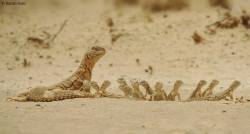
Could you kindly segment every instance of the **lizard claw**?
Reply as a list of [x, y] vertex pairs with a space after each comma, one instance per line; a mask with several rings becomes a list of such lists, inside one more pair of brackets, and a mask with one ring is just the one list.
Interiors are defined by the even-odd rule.
[[26, 101], [26, 98], [24, 97], [8, 97], [7, 100], [9, 102], [16, 102], [17, 101], [22, 102]]

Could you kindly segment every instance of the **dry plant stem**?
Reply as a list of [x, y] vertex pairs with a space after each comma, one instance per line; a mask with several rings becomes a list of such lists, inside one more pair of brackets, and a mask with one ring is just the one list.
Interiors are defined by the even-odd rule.
[[65, 26], [67, 24], [68, 20], [65, 20], [57, 32], [57, 33], [52, 36], [47, 42], [48, 44], [52, 43], [61, 32]]

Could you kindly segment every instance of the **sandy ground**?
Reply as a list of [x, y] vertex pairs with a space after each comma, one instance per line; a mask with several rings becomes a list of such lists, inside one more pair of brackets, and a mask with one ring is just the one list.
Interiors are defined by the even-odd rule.
[[[7, 102], [6, 98], [38, 85], [51, 85], [69, 76], [77, 67], [85, 51], [92, 46], [98, 45], [107, 48], [107, 53], [96, 66], [93, 72], [93, 80], [100, 82], [107, 79], [112, 81], [110, 91], [121, 94], [115, 80], [122, 76], [128, 79], [136, 78], [148, 80], [152, 85], [157, 81], [162, 81], [167, 92], [172, 88], [174, 81], [179, 79], [185, 81], [181, 90], [182, 98], [186, 99], [195, 87], [199, 80], [203, 79], [209, 81], [217, 78], [221, 84], [216, 88], [216, 92], [221, 91], [228, 87], [234, 79], [240, 80], [243, 84], [236, 90], [235, 95], [250, 98], [250, 84], [249, 79], [250, 53], [250, 31], [241, 26], [233, 29], [218, 29], [215, 35], [205, 34], [206, 26], [222, 18], [224, 9], [209, 7], [204, 0], [192, 0], [189, 8], [179, 11], [167, 11], [146, 15], [137, 7], [127, 7], [120, 9], [114, 8], [109, 1], [95, 0], [86, 0], [71, 2], [67, 1], [59, 2], [55, 0], [54, 2], [45, 1], [41, 2], [27, 1], [25, 5], [12, 7], [8, 6], [0, 9], [0, 87], [0, 134], [50, 134], [58, 133], [62, 134], [73, 133], [79, 134], [88, 133], [121, 133], [128, 134], [151, 133], [186, 134], [208, 134], [213, 133], [232, 134], [236, 133], [247, 134], [250, 130], [250, 103], [239, 104], [220, 102], [192, 102], [188, 103], [178, 102], [155, 102], [135, 101], [123, 99], [78, 99], [47, 103], [26, 102], [28, 103]], [[44, 32], [54, 34], [66, 18], [68, 22], [63, 30], [56, 39], [49, 49], [37, 47], [25, 40], [30, 36], [42, 37]], [[110, 32], [105, 20], [109, 17], [113, 19], [116, 32], [123, 35], [112, 44]], [[233, 13], [237, 14], [240, 9], [249, 10], [250, 0], [236, 0], [234, 4]], [[205, 40], [200, 44], [195, 44], [191, 37], [196, 30]], [[153, 67], [153, 76], [144, 71], [149, 66]], [[23, 59], [29, 61], [31, 66], [23, 68]], [[136, 58], [140, 59], [140, 66], [136, 62]], [[148, 22], [149, 17], [154, 21]]]

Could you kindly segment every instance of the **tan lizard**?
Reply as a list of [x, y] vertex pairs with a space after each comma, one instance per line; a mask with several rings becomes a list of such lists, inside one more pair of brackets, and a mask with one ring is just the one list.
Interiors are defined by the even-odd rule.
[[133, 88], [132, 93], [132, 97], [136, 99], [143, 100], [145, 100], [145, 96], [143, 94], [140, 90], [140, 85], [138, 81], [139, 80], [134, 80], [136, 79], [130, 81]]
[[141, 82], [140, 80], [140, 85], [144, 87], [146, 91], [146, 93], [144, 97], [147, 98], [147, 94], [148, 95], [151, 97], [147, 100], [152, 100], [152, 99], [154, 92], [147, 81], [143, 80]]
[[181, 85], [183, 85], [183, 81], [179, 80], [177, 80], [174, 85], [173, 89], [172, 90], [168, 95], [168, 100], [171, 101], [175, 101], [176, 96], [177, 96], [179, 101], [181, 101], [181, 97], [179, 91]]
[[155, 87], [154, 85], [155, 89], [155, 93], [153, 94], [152, 101], [158, 101], [167, 100], [167, 95], [165, 91], [163, 89], [163, 83], [159, 82], [156, 82]]
[[212, 80], [212, 81], [208, 87], [207, 90], [206, 88], [202, 94], [202, 97], [205, 97], [213, 95], [213, 90], [215, 87], [216, 86], [220, 83], [219, 82], [218, 80]]
[[192, 101], [201, 99], [202, 95], [202, 91], [201, 90], [203, 86], [207, 84], [208, 83], [204, 80], [200, 80], [200, 81], [197, 86], [195, 90], [194, 90], [190, 96], [186, 101]]
[[118, 79], [117, 80], [117, 81], [119, 85], [119, 89], [122, 90], [126, 98], [127, 97], [131, 97], [132, 93], [132, 89], [127, 83], [124, 78], [120, 78]]
[[240, 81], [235, 80], [229, 87], [229, 88], [224, 91], [221, 92], [211, 96], [203, 98], [203, 100], [215, 101], [224, 100], [222, 99], [229, 100], [227, 99], [231, 100], [235, 99], [233, 97], [233, 93], [240, 85], [241, 84]]
[[[63, 81], [54, 85], [47, 87], [42, 86], [33, 88], [29, 91], [28, 92], [32, 91], [31, 95], [32, 93], [33, 95], [33, 91], [35, 92], [42, 91], [46, 92], [50, 90], [60, 91], [61, 90], [80, 90], [81, 87], [82, 89], [83, 81], [86, 80], [91, 80], [92, 71], [95, 65], [99, 59], [105, 55], [105, 49], [101, 47], [95, 46], [89, 50], [87, 51], [82, 60], [80, 65], [76, 71], [70, 77]], [[91, 91], [85, 90], [86, 92], [90, 92]]]
[[58, 88], [68, 90], [79, 90], [79, 89], [82, 85], [83, 84], [83, 80], [91, 80], [92, 72], [93, 69], [95, 65], [99, 60], [99, 59], [105, 55], [105, 49], [101, 47], [96, 46], [94, 47], [93, 47], [88, 51], [87, 52], [84, 56], [84, 57], [81, 62], [80, 66], [78, 68], [75, 72], [75, 73], [65, 80], [48, 88], [53, 89]]

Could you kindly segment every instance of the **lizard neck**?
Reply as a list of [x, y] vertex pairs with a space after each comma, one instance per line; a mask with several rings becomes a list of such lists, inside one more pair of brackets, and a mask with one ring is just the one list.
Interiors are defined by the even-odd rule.
[[81, 62], [81, 63], [79, 67], [76, 72], [76, 75], [83, 80], [91, 80], [92, 72], [92, 71], [94, 67], [96, 62], [92, 60], [87, 58], [86, 56]]
[[196, 87], [195, 91], [197, 91], [201, 90], [201, 89], [203, 85], [201, 84], [200, 84]]

